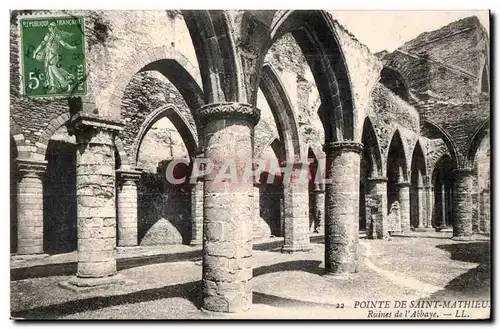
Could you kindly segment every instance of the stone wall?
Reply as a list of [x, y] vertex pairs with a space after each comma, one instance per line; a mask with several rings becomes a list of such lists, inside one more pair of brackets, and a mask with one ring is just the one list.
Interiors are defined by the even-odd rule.
[[394, 69], [400, 73], [406, 81], [414, 104], [424, 118], [438, 125], [451, 135], [459, 152], [458, 156], [463, 156], [467, 151], [469, 141], [476, 130], [490, 114], [489, 98], [481, 95], [481, 88], [483, 69], [488, 67], [489, 37], [487, 32], [476, 17], [468, 17], [452, 23], [438, 30], [424, 33], [408, 42], [391, 54], [386, 54], [383, 58], [385, 66]]
[[388, 149], [392, 138], [397, 129], [400, 133], [405, 150], [406, 161], [408, 165], [411, 164], [411, 159], [413, 148], [417, 141], [420, 131], [420, 119], [417, 110], [411, 105], [403, 100], [382, 84], [378, 83], [373, 90], [369, 106], [367, 112], [373, 125], [377, 137], [382, 158], [382, 167], [386, 168]]

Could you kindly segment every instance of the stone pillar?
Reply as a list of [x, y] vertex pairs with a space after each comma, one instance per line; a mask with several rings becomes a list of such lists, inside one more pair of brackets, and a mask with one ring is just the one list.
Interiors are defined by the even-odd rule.
[[417, 187], [418, 199], [418, 227], [422, 229], [425, 225], [425, 217], [426, 219], [425, 210], [425, 197], [426, 195], [425, 190], [423, 186], [419, 186]]
[[344, 276], [357, 271], [358, 261], [359, 215], [359, 194], [360, 172], [360, 154], [362, 150], [362, 144], [350, 141], [328, 143], [324, 146], [327, 159], [326, 169], [325, 202], [325, 269], [327, 274], [339, 276]]
[[240, 173], [236, 182], [231, 179], [223, 181], [215, 179], [224, 163], [233, 162], [232, 170], [242, 173], [244, 166], [252, 163], [253, 150], [252, 143], [254, 128], [260, 117], [260, 111], [250, 105], [235, 103], [215, 103], [204, 106], [196, 112], [198, 122], [202, 122], [203, 139], [205, 148], [205, 157], [211, 161], [215, 169], [204, 176], [203, 267], [203, 297], [202, 308], [209, 311], [222, 312], [236, 312], [248, 310], [251, 306], [252, 298], [251, 280], [252, 276], [252, 243], [253, 179], [243, 181]]
[[368, 194], [375, 196], [380, 202], [379, 210], [376, 216], [377, 221], [375, 224], [376, 229], [373, 236], [378, 239], [382, 239], [388, 236], [388, 232], [389, 224], [388, 220], [387, 191], [387, 177], [368, 177]]
[[122, 127], [115, 123], [93, 118], [87, 118], [78, 115], [72, 123], [78, 148], [77, 152], [76, 187], [77, 198], [78, 250], [78, 257], [77, 280], [70, 282], [76, 285], [98, 285], [105, 282], [98, 279], [111, 277], [117, 273], [116, 264], [116, 225], [115, 188], [115, 159], [114, 134]]
[[191, 237], [190, 245], [194, 246], [203, 244], [203, 209], [204, 187], [204, 183], [202, 180], [198, 180], [196, 183], [191, 185], [191, 214], [192, 226]]
[[252, 233], [253, 238], [260, 238], [265, 237], [267, 238], [271, 236], [271, 230], [269, 226], [266, 222], [260, 215], [260, 191], [262, 186], [259, 182], [255, 182], [253, 190], [253, 221], [252, 219], [253, 225], [252, 229], [253, 235]]
[[469, 240], [472, 234], [472, 211], [471, 204], [472, 182], [472, 170], [467, 168], [462, 168], [454, 171], [453, 202], [453, 215], [454, 219], [453, 232], [453, 238], [459, 240]]
[[491, 215], [490, 196], [491, 196], [489, 188], [484, 190], [483, 197], [483, 211], [484, 215], [483, 232], [490, 234], [491, 234], [490, 229]]
[[46, 169], [47, 161], [41, 161], [18, 159], [17, 161], [19, 176], [18, 174], [17, 197], [18, 228], [17, 235], [17, 255], [31, 255], [43, 253], [43, 175]]
[[401, 232], [409, 232], [410, 230], [410, 182], [401, 182], [397, 184], [399, 191], [400, 216], [401, 222]]
[[[282, 253], [291, 253], [311, 250], [309, 234], [309, 191], [307, 175], [304, 171], [309, 171], [306, 164], [299, 162], [293, 163], [293, 171], [292, 178], [289, 182], [283, 181], [284, 193], [284, 218], [284, 244], [282, 248]], [[302, 176], [307, 179], [297, 179]]]
[[431, 228], [432, 226], [432, 215], [434, 206], [433, 205], [434, 197], [433, 190], [431, 185], [431, 181], [429, 176], [425, 176], [424, 180], [425, 198], [425, 210], [426, 208], [424, 223], [425, 228]]
[[325, 192], [324, 185], [320, 184], [314, 184], [314, 189], [312, 190], [313, 196], [313, 205], [312, 210], [313, 208], [314, 228], [314, 232], [317, 233], [324, 234], [325, 218]]
[[117, 207], [118, 247], [124, 247], [137, 246], [138, 242], [137, 229], [138, 231], [137, 194], [137, 183], [141, 176], [141, 171], [135, 170], [120, 169], [116, 171], [118, 177], [117, 200]]

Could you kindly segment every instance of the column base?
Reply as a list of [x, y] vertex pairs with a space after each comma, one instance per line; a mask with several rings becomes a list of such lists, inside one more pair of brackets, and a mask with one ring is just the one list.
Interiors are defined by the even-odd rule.
[[435, 230], [435, 228], [431, 227], [418, 227], [413, 230], [416, 232], [434, 232]]
[[325, 272], [325, 275], [324, 273], [323, 277], [328, 280], [343, 281], [350, 281], [353, 277], [357, 275], [357, 273], [339, 273], [329, 272]]
[[61, 287], [78, 293], [100, 289], [108, 288], [120, 285], [131, 284], [135, 281], [125, 279], [121, 274], [117, 274], [112, 276], [101, 278], [86, 278], [74, 277], [66, 281], [58, 282]]
[[11, 255], [11, 261], [21, 261], [38, 260], [43, 259], [49, 257], [49, 254], [45, 253], [40, 253], [42, 254], [17, 254]]
[[116, 252], [118, 253], [122, 253], [133, 250], [137, 250], [140, 249], [140, 246], [136, 245], [132, 246], [117, 246], [116, 248]]
[[305, 245], [284, 245], [281, 250], [282, 253], [286, 253], [289, 254], [299, 252], [308, 252], [312, 250], [313, 249], [311, 245], [309, 244]]
[[445, 226], [438, 226], [440, 227], [436, 227], [435, 230], [437, 232], [445, 232], [443, 233], [453, 232], [453, 228]]
[[198, 246], [203, 245], [203, 241], [201, 240], [193, 240], [188, 244], [191, 246]]
[[454, 236], [450, 238], [452, 239], [450, 240], [459, 241], [470, 241], [474, 240], [472, 236]]

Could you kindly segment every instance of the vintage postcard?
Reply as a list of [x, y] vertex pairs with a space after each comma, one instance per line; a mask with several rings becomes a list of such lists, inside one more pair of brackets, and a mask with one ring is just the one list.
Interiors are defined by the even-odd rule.
[[481, 320], [491, 319], [491, 271], [490, 14], [489, 10], [391, 11], [277, 10], [10, 10], [10, 312], [12, 320], [67, 319], [233, 319]]

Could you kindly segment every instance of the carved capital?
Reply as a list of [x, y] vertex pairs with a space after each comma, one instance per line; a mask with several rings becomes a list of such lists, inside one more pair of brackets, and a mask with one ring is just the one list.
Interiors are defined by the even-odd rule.
[[109, 130], [114, 132], [123, 130], [124, 126], [122, 123], [116, 121], [110, 120], [96, 116], [91, 115], [86, 113], [78, 112], [70, 119], [70, 131], [74, 132], [82, 129], [86, 127], [90, 127], [95, 129], [104, 130]]
[[400, 188], [409, 187], [411, 186], [411, 183], [408, 181], [402, 181], [404, 182], [399, 182], [395, 184], [396, 186]]
[[138, 169], [119, 169], [115, 171], [121, 183], [129, 183], [127, 182], [135, 183], [139, 180], [140, 180], [142, 174], [142, 170]]
[[457, 177], [457, 176], [460, 177], [471, 175], [473, 174], [473, 168], [469, 167], [464, 167], [460, 168], [454, 169], [452, 173]]
[[200, 108], [195, 114], [197, 121], [201, 122], [205, 122], [213, 120], [222, 119], [227, 119], [231, 118], [236, 119], [241, 119], [249, 121], [254, 125], [256, 125], [260, 118], [260, 110], [248, 104], [233, 102], [225, 102], [223, 103], [216, 103], [208, 104]]
[[45, 172], [47, 167], [47, 161], [34, 160], [30, 159], [17, 159], [16, 162], [18, 168], [19, 176], [22, 177], [36, 177], [41, 178]]
[[352, 152], [360, 154], [362, 152], [363, 148], [363, 144], [357, 142], [351, 141], [338, 141], [340, 142], [336, 142], [326, 143], [323, 148], [324, 152], [328, 155], [341, 153]]
[[388, 179], [387, 177], [381, 176], [375, 176], [373, 177], [369, 177], [367, 180], [372, 183], [387, 183]]

